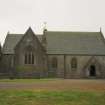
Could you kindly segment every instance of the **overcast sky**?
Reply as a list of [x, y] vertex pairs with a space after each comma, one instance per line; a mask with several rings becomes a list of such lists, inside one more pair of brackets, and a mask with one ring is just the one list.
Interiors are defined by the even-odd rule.
[[71, 31], [99, 31], [99, 28], [102, 27], [102, 31], [104, 34], [105, 36], [105, 0], [0, 0], [0, 41], [3, 45], [3, 43], [8, 31], [11, 33], [25, 33], [25, 32], [29, 26], [31, 26], [35, 33], [42, 33], [43, 28], [44, 24], [42, 23], [47, 22], [47, 26], [48, 30], [56, 30], [60, 31], [64, 30]]

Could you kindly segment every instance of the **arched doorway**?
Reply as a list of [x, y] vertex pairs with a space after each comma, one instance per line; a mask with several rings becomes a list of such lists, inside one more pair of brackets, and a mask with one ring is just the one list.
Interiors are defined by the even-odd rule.
[[89, 75], [92, 76], [96, 76], [96, 69], [95, 65], [91, 65], [90, 67], [90, 71]]

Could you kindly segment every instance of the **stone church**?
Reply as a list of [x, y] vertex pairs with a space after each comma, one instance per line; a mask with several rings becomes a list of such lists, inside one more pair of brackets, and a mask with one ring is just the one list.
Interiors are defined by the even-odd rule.
[[30, 27], [24, 34], [14, 34], [8, 33], [5, 40], [3, 47], [0, 47], [0, 78], [47, 78], [45, 77], [52, 78], [105, 78], [105, 40], [101, 31], [99, 32], [75, 32], [53, 31], [49, 31], [45, 28], [42, 35], [36, 35]]

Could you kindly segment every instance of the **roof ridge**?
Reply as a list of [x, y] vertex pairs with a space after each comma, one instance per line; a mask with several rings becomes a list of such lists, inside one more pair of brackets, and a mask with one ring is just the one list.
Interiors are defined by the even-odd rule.
[[25, 34], [21, 34], [11, 33], [7, 34], [10, 35], [23, 35]]
[[48, 32], [56, 32], [63, 33], [61, 32], [70, 33], [101, 33], [98, 31], [45, 31]]

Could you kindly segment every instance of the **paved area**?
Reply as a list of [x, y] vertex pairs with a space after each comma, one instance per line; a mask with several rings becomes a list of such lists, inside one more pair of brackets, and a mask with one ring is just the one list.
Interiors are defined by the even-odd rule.
[[74, 79], [53, 79], [55, 80], [41, 81], [40, 80], [33, 82], [35, 81], [31, 82], [27, 81], [29, 82], [21, 82], [17, 81], [19, 82], [13, 82], [11, 79], [9, 82], [3, 81], [5, 82], [1, 81], [0, 82], [0, 90], [3, 89], [27, 89], [25, 90], [29, 89], [42, 90], [50, 90], [48, 91], [53, 90], [58, 90], [56, 91], [61, 90], [77, 90], [75, 89], [79, 90], [77, 89], [84, 91], [92, 91], [90, 90], [94, 91], [92, 90], [97, 91], [105, 91], [105, 81], [104, 79], [100, 80], [102, 79], [98, 80], [99, 79], [94, 80], [86, 79], [88, 80]]

